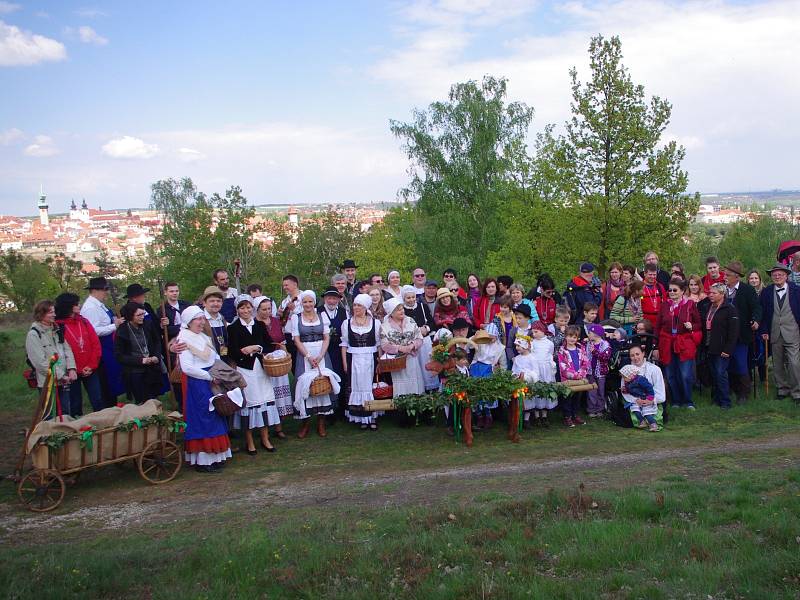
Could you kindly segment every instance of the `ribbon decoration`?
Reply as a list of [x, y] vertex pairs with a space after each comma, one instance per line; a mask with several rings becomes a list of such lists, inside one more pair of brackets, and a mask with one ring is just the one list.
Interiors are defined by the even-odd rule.
[[171, 424], [170, 429], [171, 432], [178, 433], [182, 432], [186, 429], [187, 423], [181, 420], [176, 420]]
[[133, 430], [141, 429], [142, 428], [142, 424], [140, 419], [139, 418], [135, 418], [131, 421], [133, 424]]
[[79, 437], [80, 443], [82, 447], [86, 447], [89, 451], [93, 451], [93, 439], [94, 431], [92, 427], [86, 426], [80, 430], [81, 432]]
[[452, 400], [451, 411], [453, 416], [455, 439], [456, 443], [460, 443], [462, 435], [462, 423], [459, 404], [455, 398]]

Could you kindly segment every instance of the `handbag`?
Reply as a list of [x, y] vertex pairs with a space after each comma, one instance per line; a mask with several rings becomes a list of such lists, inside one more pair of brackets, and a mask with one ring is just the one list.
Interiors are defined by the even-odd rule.
[[232, 415], [241, 408], [226, 395], [228, 394], [219, 394], [212, 399], [215, 410], [221, 417], [228, 417]]
[[23, 376], [26, 380], [28, 387], [32, 389], [38, 389], [38, 384], [35, 369], [31, 368], [23, 370]]

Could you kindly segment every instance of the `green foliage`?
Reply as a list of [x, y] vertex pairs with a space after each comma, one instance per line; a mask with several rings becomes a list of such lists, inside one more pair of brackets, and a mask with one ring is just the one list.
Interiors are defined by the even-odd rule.
[[59, 293], [59, 283], [52, 275], [47, 265], [35, 259], [11, 250], [5, 253], [0, 254], [0, 295], [11, 301], [18, 312], [30, 311], [37, 302], [44, 298], [51, 298]]
[[56, 255], [48, 257], [44, 262], [49, 267], [50, 273], [56, 282], [61, 292], [72, 292], [77, 293], [81, 291], [85, 285], [85, 278], [81, 270], [83, 266], [82, 262], [69, 258], [63, 253], [57, 253]]
[[296, 229], [280, 224], [275, 226], [275, 237], [267, 258], [267, 263], [274, 279], [266, 283], [279, 288], [281, 276], [290, 273], [298, 276], [302, 287], [320, 290], [330, 285], [330, 277], [340, 271], [339, 265], [346, 258], [354, 256], [363, 236], [357, 224], [346, 222], [342, 214], [338, 211], [331, 209], [300, 222]]
[[[489, 252], [497, 248], [502, 242], [498, 211], [517, 181], [522, 180], [527, 161], [524, 141], [534, 111], [521, 103], [505, 103], [507, 80], [486, 76], [480, 85], [474, 81], [452, 85], [447, 102], [433, 102], [426, 111], [415, 110], [412, 123], [391, 122], [391, 132], [404, 142], [404, 149], [411, 161], [411, 182], [400, 194], [407, 199], [416, 199], [414, 227], [408, 239], [421, 257], [425, 257], [427, 268], [438, 273], [450, 266], [461, 272], [480, 271]], [[443, 235], [457, 243], [442, 244]]]
[[[556, 138], [550, 128], [538, 138], [534, 180], [535, 188], [545, 203], [560, 216], [567, 212], [567, 218], [550, 222], [541, 232], [547, 246], [562, 239], [573, 241], [579, 248], [579, 260], [592, 258], [603, 273], [610, 260], [639, 261], [646, 250], [653, 249], [665, 255], [673, 255], [699, 205], [699, 196], [686, 196], [688, 176], [680, 167], [686, 152], [673, 141], [662, 145], [661, 137], [670, 120], [671, 104], [657, 97], [646, 100], [643, 86], [634, 84], [622, 62], [621, 42], [616, 36], [608, 40], [598, 35], [592, 39], [589, 50], [591, 79], [584, 84], [579, 81], [575, 67], [570, 72], [572, 87], [572, 118], [565, 124], [566, 134]], [[572, 228], [576, 222], [588, 225], [585, 236], [576, 236]]]
[[389, 271], [397, 270], [405, 280], [410, 280], [410, 274], [418, 263], [417, 251], [413, 244], [413, 237], [414, 224], [418, 218], [414, 209], [406, 205], [401, 207], [395, 207], [390, 210], [381, 223], [375, 225], [362, 237], [361, 242], [355, 252], [353, 257], [359, 268], [359, 276], [365, 278], [372, 273], [380, 273], [385, 279]]
[[234, 260], [240, 260], [243, 274], [252, 277], [251, 266], [255, 263], [263, 263], [264, 250], [251, 237], [262, 229], [252, 221], [256, 211], [248, 205], [239, 187], [234, 186], [227, 190], [224, 196], [215, 193], [210, 197], [199, 191], [189, 177], [178, 181], [173, 179], [161, 180], [151, 186], [151, 207], [160, 212], [164, 220], [164, 225], [155, 242], [157, 250], [148, 272], [149, 280], [152, 285], [155, 275], [181, 282], [184, 297], [197, 297], [210, 282], [214, 268], [227, 268], [233, 277]]
[[742, 262], [747, 270], [756, 268], [763, 273], [761, 278], [765, 278], [764, 269], [769, 268], [775, 263], [778, 246], [784, 241], [800, 239], [800, 226], [793, 225], [787, 221], [777, 220], [770, 216], [764, 215], [751, 222], [743, 221], [734, 224], [719, 244], [718, 251], [718, 257], [724, 264], [732, 260], [738, 260]]

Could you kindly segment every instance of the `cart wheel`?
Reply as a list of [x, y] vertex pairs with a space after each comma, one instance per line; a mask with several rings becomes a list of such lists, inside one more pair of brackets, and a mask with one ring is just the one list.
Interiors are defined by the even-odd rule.
[[58, 471], [50, 469], [34, 469], [25, 476], [20, 482], [17, 489], [18, 496], [23, 505], [30, 510], [37, 512], [46, 512], [54, 509], [59, 506], [63, 499], [66, 487], [64, 480]]
[[149, 482], [155, 484], [161, 484], [171, 481], [178, 473], [182, 465], [183, 460], [181, 451], [178, 445], [168, 440], [157, 440], [147, 445], [139, 456], [137, 462], [140, 475]]

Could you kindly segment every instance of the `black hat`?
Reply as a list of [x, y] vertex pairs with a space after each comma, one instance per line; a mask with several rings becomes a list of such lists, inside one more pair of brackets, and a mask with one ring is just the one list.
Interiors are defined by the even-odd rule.
[[88, 286], [84, 289], [89, 290], [107, 290], [111, 287], [105, 277], [95, 277], [89, 279]]
[[349, 259], [345, 259], [340, 267], [341, 268], [343, 269], [348, 268], [357, 268], [357, 266], [354, 261], [355, 260]]
[[469, 328], [469, 324], [465, 318], [461, 317], [457, 317], [453, 322], [450, 328], [452, 332], [452, 330], [460, 329]]
[[127, 286], [126, 293], [122, 298], [131, 298], [139, 296], [144, 294], [150, 291], [150, 288], [145, 288], [139, 284], [135, 283]]
[[513, 308], [513, 312], [517, 313], [522, 314], [527, 318], [531, 318], [531, 311], [530, 306], [525, 303], [520, 303], [517, 307]]
[[781, 263], [777, 262], [772, 268], [766, 270], [767, 273], [770, 274], [774, 271], [783, 271], [787, 273], [788, 274], [786, 275], [791, 274], [791, 269], [785, 265]]
[[342, 296], [336, 288], [332, 286], [328, 286], [322, 295], [324, 297], [329, 295], [333, 295], [339, 297], [337, 298], [342, 298]]

